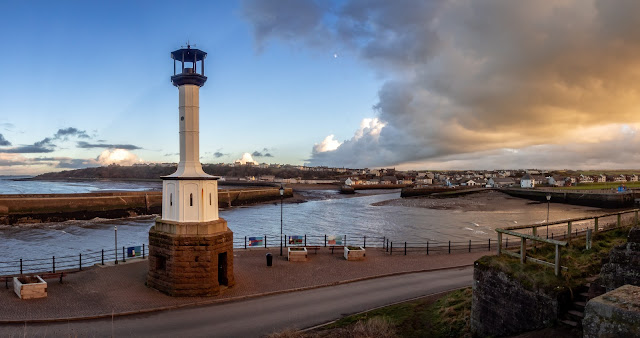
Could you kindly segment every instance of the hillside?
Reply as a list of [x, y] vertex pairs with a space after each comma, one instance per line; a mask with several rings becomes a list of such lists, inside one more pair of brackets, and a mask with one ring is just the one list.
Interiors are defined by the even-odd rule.
[[[146, 165], [148, 166], [129, 166], [109, 165], [109, 166], [45, 173], [33, 178], [37, 180], [85, 179], [126, 179], [159, 180], [161, 176], [169, 175], [175, 172], [177, 166]], [[203, 170], [207, 173], [211, 175], [230, 177], [239, 177], [271, 175], [281, 178], [324, 179], [330, 179], [338, 176], [338, 172], [328, 171], [304, 171], [288, 166], [284, 166], [280, 168], [262, 168], [246, 165], [230, 167], [225, 165], [213, 164], [203, 164]]]

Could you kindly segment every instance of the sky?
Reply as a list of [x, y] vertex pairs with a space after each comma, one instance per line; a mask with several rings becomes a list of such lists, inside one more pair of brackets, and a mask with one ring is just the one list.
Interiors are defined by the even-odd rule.
[[263, 0], [195, 2], [131, 1], [88, 2], [84, 1], [4, 1], [0, 22], [2, 78], [0, 82], [0, 175], [33, 174], [117, 163], [178, 162], [178, 90], [169, 83], [173, 68], [170, 52], [190, 43], [208, 53], [205, 65], [208, 80], [200, 90], [200, 153], [202, 163], [228, 163], [236, 160], [356, 168], [394, 167], [398, 169], [492, 169], [496, 168], [595, 169], [639, 168], [640, 36], [636, 16], [640, 11], [640, 2], [633, 0], [482, 1], [464, 0], [370, 0], [362, 1]]

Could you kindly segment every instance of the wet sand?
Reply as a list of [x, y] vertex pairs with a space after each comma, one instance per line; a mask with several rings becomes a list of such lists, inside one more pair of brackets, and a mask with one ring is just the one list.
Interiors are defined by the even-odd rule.
[[[380, 206], [384, 205], [425, 208], [444, 210], [477, 211], [509, 211], [522, 209], [532, 205], [540, 205], [544, 203], [513, 197], [498, 191], [489, 190], [476, 193], [453, 197], [439, 197], [425, 196], [406, 198], [402, 198], [374, 203], [373, 205]], [[574, 208], [582, 210], [599, 210], [599, 208], [566, 205], [567, 208]]]

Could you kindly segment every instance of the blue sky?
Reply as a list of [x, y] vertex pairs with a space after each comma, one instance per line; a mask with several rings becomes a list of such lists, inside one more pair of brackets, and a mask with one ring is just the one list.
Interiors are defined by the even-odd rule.
[[[59, 129], [74, 128], [86, 132], [90, 139], [69, 138], [56, 140], [53, 152], [14, 154], [26, 158], [61, 157], [73, 159], [94, 159], [110, 147], [78, 148], [77, 142], [112, 145], [133, 145], [140, 148], [131, 150], [140, 160], [154, 162], [176, 162], [178, 149], [177, 110], [178, 90], [169, 83], [173, 68], [169, 53], [189, 41], [208, 53], [205, 67], [208, 80], [200, 92], [201, 136], [201, 156], [204, 163], [233, 162], [247, 152], [269, 153], [274, 157], [255, 157], [258, 162], [303, 164], [310, 156], [313, 145], [331, 134], [350, 137], [362, 118], [371, 116], [380, 80], [379, 76], [351, 56], [336, 49], [317, 51], [277, 42], [259, 51], [255, 45], [248, 22], [241, 17], [239, 3], [222, 1], [210, 2], [169, 2], [135, 1], [83, 2], [79, 1], [45, 2], [27, 2], [4, 3], [4, 20], [0, 21], [5, 53], [0, 53], [4, 81], [0, 82], [0, 132], [12, 147], [33, 144], [55, 134]], [[39, 163], [1, 167], [4, 173], [27, 173], [57, 170], [55, 161], [43, 166]], [[226, 155], [214, 158], [216, 152]]]
[[207, 82], [200, 92], [201, 154], [203, 163], [232, 162], [249, 152], [257, 162], [321, 165], [356, 168], [393, 167], [400, 169], [492, 169], [497, 168], [594, 169], [639, 168], [640, 159], [640, 40], [635, 13], [640, 12], [639, 1], [579, 0], [554, 1], [466, 0], [334, 0], [247, 0], [198, 2], [134, 1], [4, 1], [0, 20], [2, 79], [0, 83], [0, 174], [27, 174], [115, 163], [178, 161], [177, 89], [169, 83], [173, 68], [169, 53], [190, 41], [209, 53], [206, 63]]

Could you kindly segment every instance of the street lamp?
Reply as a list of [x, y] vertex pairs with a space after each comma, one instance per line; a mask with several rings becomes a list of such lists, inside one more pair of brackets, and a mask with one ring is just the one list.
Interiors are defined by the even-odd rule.
[[548, 229], [549, 225], [549, 211], [551, 195], [550, 193], [547, 193], [546, 198], [548, 203], [547, 218], [546, 217], [547, 225], [547, 240], [549, 237], [549, 233]]
[[284, 189], [282, 183], [279, 191], [281, 198], [281, 224], [280, 243], [280, 256], [284, 255], [283, 254], [283, 201]]
[[115, 236], [115, 264], [118, 264], [118, 259], [117, 255], [118, 251], [117, 238], [117, 226], [114, 226]]

